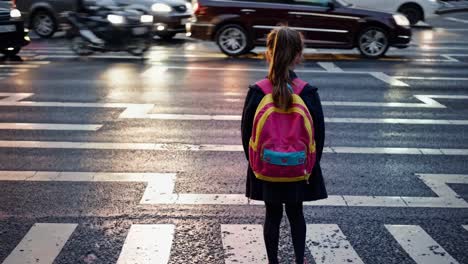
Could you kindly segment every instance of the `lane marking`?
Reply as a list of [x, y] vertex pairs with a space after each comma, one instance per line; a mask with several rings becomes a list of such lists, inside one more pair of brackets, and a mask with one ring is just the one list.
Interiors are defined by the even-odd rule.
[[412, 225], [385, 225], [385, 226], [395, 239], [414, 261], [418, 264], [458, 264], [458, 262], [424, 231], [420, 226]]
[[[244, 194], [207, 194], [185, 193], [175, 193], [176, 173], [121, 173], [99, 172], [75, 172], [41, 171], [0, 171], [0, 181], [27, 181], [50, 182], [138, 182], [148, 183], [139, 204], [166, 204], [189, 205], [263, 205], [263, 202], [257, 201], [249, 201]], [[468, 203], [446, 184], [468, 184], [468, 175], [450, 174], [417, 174], [415, 175], [438, 196], [432, 197], [381, 196], [330, 195], [327, 199], [311, 202], [305, 202], [304, 205], [309, 206], [329, 206], [352, 207], [400, 207], [413, 208], [417, 207], [426, 208], [468, 208]]]
[[167, 264], [169, 261], [175, 230], [175, 226], [170, 224], [133, 224], [130, 229], [117, 262], [117, 264], [128, 264], [132, 263], [145, 264]]
[[[31, 96], [34, 94], [14, 93], [0, 93], [0, 97], [7, 97], [0, 101], [0, 106], [11, 106], [34, 107], [71, 107], [94, 108], [126, 108], [120, 115], [119, 118], [152, 118], [150, 113], [155, 106], [154, 104], [113, 103], [92, 103], [70, 102], [44, 102], [22, 101], [21, 100], [26, 98], [25, 95]], [[322, 105], [327, 106], [369, 107], [382, 107], [405, 108], [448, 108], [434, 99], [468, 100], [468, 95], [412, 95], [418, 100], [423, 103], [411, 103], [389, 102], [370, 102], [348, 101], [322, 101]]]
[[175, 173], [122, 173], [100, 172], [71, 172], [49, 171], [0, 171], [0, 181], [18, 181], [69, 182], [140, 182], [148, 183], [142, 197], [141, 203], [147, 200], [157, 199], [159, 195], [172, 194], [175, 185], [176, 175]]
[[468, 24], [468, 20], [461, 19], [452, 17], [447, 17], [443, 19], [456, 22]]
[[0, 130], [52, 130], [75, 131], [98, 131], [104, 125], [90, 124], [64, 124], [32, 123], [0, 123]]
[[330, 62], [318, 62], [316, 63], [328, 72], [343, 72], [343, 70], [335, 64]]
[[[243, 145], [201, 144], [197, 145], [193, 144], [163, 143], [137, 143], [115, 142], [93, 142], [85, 141], [81, 142], [63, 141], [16, 141], [0, 140], [0, 148], [23, 148], [46, 149], [79, 149], [102, 150], [139, 150], [162, 151], [171, 151], [218, 152], [243, 152]], [[346, 154], [380, 154], [403, 155], [442, 155], [449, 156], [453, 155], [464, 156], [468, 155], [468, 149], [431, 148], [410, 148], [388, 147], [353, 147], [338, 146], [334, 147], [325, 147], [323, 153]]]
[[429, 77], [417, 76], [394, 76], [394, 78], [399, 79], [418, 80], [428, 80], [432, 81], [436, 80], [449, 81], [468, 81], [468, 78], [462, 77], [433, 77], [427, 76]]
[[222, 242], [225, 255], [225, 264], [253, 264], [265, 263], [268, 261], [267, 257], [266, 248], [263, 237], [263, 229], [261, 225], [237, 225], [221, 225], [221, 230]]
[[307, 224], [307, 235], [306, 244], [310, 251], [314, 259], [316, 264], [346, 264], [350, 263], [359, 264], [365, 264], [363, 262], [337, 224]]
[[65, 244], [78, 225], [76, 224], [35, 223], [29, 231], [17, 246], [5, 260], [2, 264], [34, 263], [39, 264], [51, 264], [59, 254]]
[[381, 72], [371, 72], [370, 74], [376, 78], [391, 85], [392, 86], [404, 87], [408, 87], [409, 85], [393, 77], [388, 76], [388, 75]]

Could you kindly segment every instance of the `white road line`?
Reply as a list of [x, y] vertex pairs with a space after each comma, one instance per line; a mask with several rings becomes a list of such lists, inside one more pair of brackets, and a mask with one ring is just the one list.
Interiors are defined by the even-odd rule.
[[99, 172], [70, 172], [48, 171], [0, 171], [0, 181], [37, 181], [82, 182], [143, 182], [148, 184], [142, 197], [141, 203], [147, 200], [157, 199], [161, 195], [172, 194], [175, 184], [176, 174], [172, 173], [121, 173]]
[[414, 261], [418, 264], [458, 264], [458, 262], [424, 231], [420, 226], [412, 225], [385, 225], [385, 226], [395, 239]]
[[98, 131], [104, 125], [90, 124], [58, 124], [36, 123], [0, 123], [0, 130], [52, 130], [75, 131]]
[[160, 224], [133, 224], [125, 241], [117, 263], [118, 264], [128, 264], [132, 263], [139, 264], [168, 264], [175, 230], [175, 226], [168, 224], [164, 225]]
[[49, 264], [53, 263], [65, 244], [76, 228], [78, 224], [62, 224], [40, 223], [36, 223], [29, 231], [9, 256], [5, 260], [2, 264], [17, 264], [22, 263]]
[[36, 68], [40, 67], [40, 65], [30, 64], [0, 64], [0, 68], [24, 68], [22, 69], [26, 68], [27, 69]]
[[[95, 103], [61, 102], [44, 102], [22, 101], [18, 100], [18, 94], [24, 99], [24, 94], [21, 93], [1, 93], [0, 96], [5, 98], [0, 101], [0, 106], [47, 107], [71, 107], [94, 108], [125, 108], [125, 111], [120, 114], [119, 118], [146, 118], [151, 119], [151, 114], [149, 112], [154, 108], [154, 104], [143, 104], [121, 103]], [[414, 95], [414, 97], [423, 103], [411, 103], [389, 102], [370, 102], [348, 101], [322, 101], [322, 105], [327, 106], [337, 106], [360, 107], [381, 107], [404, 108], [448, 108], [435, 100], [436, 99], [468, 100], [468, 95]], [[29, 94], [30, 96], [34, 94]]]
[[463, 228], [468, 231], [468, 225], [463, 225]]
[[428, 80], [432, 81], [436, 80], [447, 81], [468, 81], [468, 78], [462, 77], [433, 77], [427, 76], [429, 77], [417, 76], [394, 76], [394, 78], [398, 79], [417, 80]]
[[4, 73], [0, 72], [0, 76], [4, 77], [7, 76], [15, 76], [19, 75], [19, 72], [10, 72]]
[[0, 91], [0, 97], [5, 97], [2, 99], [0, 99], [0, 102], [17, 102], [34, 95], [33, 93], [1, 93]]
[[462, 23], [468, 24], [468, 20], [461, 19], [452, 17], [447, 17], [444, 19], [451, 21]]
[[395, 78], [381, 72], [371, 72], [370, 74], [376, 78], [385, 82], [391, 85], [391, 86], [404, 87], [408, 87], [409, 85]]
[[[216, 152], [243, 152], [243, 145], [226, 145], [204, 144], [197, 145], [191, 144], [183, 144], [171, 143], [167, 144], [153, 143], [136, 143], [114, 142], [94, 142], [48, 141], [14, 141], [0, 140], [0, 148], [24, 148], [47, 149], [80, 149], [103, 150], [141, 150], [164, 151], [184, 151], [205, 152], [209, 151]], [[325, 147], [323, 153], [346, 154], [368, 154], [415, 155], [453, 155], [464, 156], [468, 155], [468, 149], [423, 148], [409, 148], [387, 147]]]
[[343, 70], [335, 64], [330, 62], [317, 62], [317, 64], [323, 68], [328, 72], [343, 72]]
[[[169, 204], [192, 205], [245, 205], [249, 204], [249, 200], [242, 194], [207, 194], [185, 193], [174, 193], [175, 189], [176, 177], [176, 173], [121, 173], [99, 172], [74, 172], [40, 171], [0, 171], [0, 181], [40, 181], [81, 182], [141, 182], [148, 183], [139, 204]], [[318, 201], [303, 203], [307, 206], [329, 206], [352, 207], [396, 207], [447, 208], [468, 208], [468, 203], [449, 187], [447, 184], [468, 184], [468, 175], [448, 174], [416, 174], [416, 176], [438, 196], [431, 197], [382, 196], [331, 195], [326, 199]], [[263, 205], [263, 202], [254, 201], [250, 201], [250, 204], [257, 205]]]
[[263, 229], [261, 225], [221, 225], [222, 238], [222, 242], [225, 255], [225, 264], [261, 264], [267, 262], [267, 258], [266, 249], [263, 237]]
[[307, 238], [306, 243], [314, 259], [316, 264], [346, 264], [350, 263], [359, 264], [364, 264], [364, 263], [353, 248], [337, 224], [307, 224]]
[[[325, 123], [342, 123], [365, 124], [392, 124], [415, 125], [468, 125], [468, 120], [448, 120], [426, 119], [410, 119], [388, 118], [349, 118], [346, 117], [342, 118], [325, 118]], [[182, 114], [151, 114], [148, 118], [155, 120], [169, 120], [192, 121], [206, 121], [210, 120], [223, 121], [240, 121], [242, 117], [241, 115], [204, 115]]]

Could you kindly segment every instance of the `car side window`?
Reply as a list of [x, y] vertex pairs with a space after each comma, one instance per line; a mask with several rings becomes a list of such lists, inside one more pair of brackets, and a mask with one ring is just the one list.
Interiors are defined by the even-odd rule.
[[330, 1], [331, 0], [292, 0], [291, 3], [291, 4], [302, 5], [307, 5], [321, 7], [326, 7]]

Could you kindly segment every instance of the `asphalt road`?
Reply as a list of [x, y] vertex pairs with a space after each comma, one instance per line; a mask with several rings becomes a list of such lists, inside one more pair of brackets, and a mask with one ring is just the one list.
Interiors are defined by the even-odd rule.
[[[247, 164], [240, 148], [240, 117], [247, 86], [266, 75], [266, 65], [258, 48], [255, 54], [235, 59], [222, 57], [214, 45], [180, 37], [171, 42], [157, 41], [145, 60], [125, 54], [97, 54], [88, 58], [75, 58], [65, 39], [37, 40], [20, 54], [22, 61], [0, 61], [0, 263], [10, 264], [43, 263], [67, 264], [82, 263], [220, 263], [264, 263], [261, 233], [265, 207], [243, 200]], [[296, 70], [302, 78], [319, 87], [326, 118], [326, 151], [321, 162], [330, 199], [305, 206], [306, 221], [309, 225], [307, 257], [311, 263], [420, 264], [468, 263], [468, 56], [468, 13], [445, 15], [429, 22], [434, 28], [415, 27], [413, 46], [404, 50], [391, 50], [386, 58], [375, 60], [361, 59], [356, 51], [322, 50], [307, 50], [306, 61]], [[281, 263], [292, 263], [293, 255], [288, 223], [283, 220], [280, 248]]]

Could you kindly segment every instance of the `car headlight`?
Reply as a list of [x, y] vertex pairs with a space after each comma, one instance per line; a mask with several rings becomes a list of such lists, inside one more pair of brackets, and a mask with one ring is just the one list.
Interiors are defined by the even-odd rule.
[[142, 15], [140, 18], [140, 22], [143, 23], [153, 23], [154, 19], [155, 18], [151, 15]]
[[13, 18], [20, 18], [21, 16], [21, 12], [17, 9], [12, 9], [10, 12], [10, 17]]
[[193, 8], [192, 4], [187, 2], [186, 5], [187, 11], [191, 12], [192, 10], [192, 6]]
[[393, 17], [397, 25], [406, 27], [410, 26], [410, 23], [406, 16], [405, 16], [401, 14], [394, 14]]
[[123, 24], [125, 22], [125, 18], [123, 16], [110, 14], [110, 15], [107, 16], [107, 20], [113, 24]]
[[154, 12], [161, 13], [168, 13], [172, 11], [172, 7], [166, 4], [160, 3], [156, 3], [152, 5], [152, 9]]

